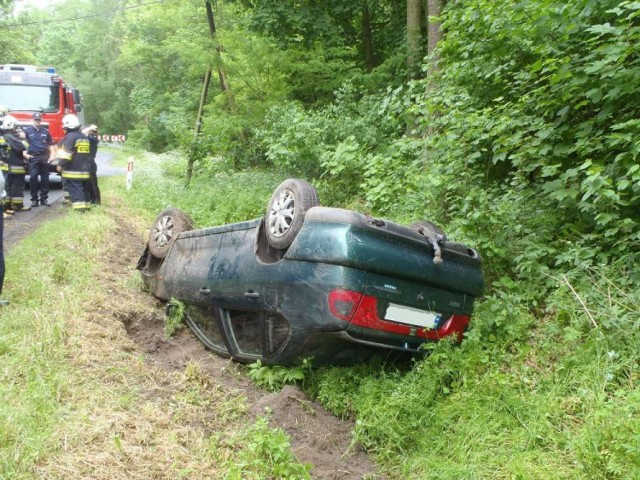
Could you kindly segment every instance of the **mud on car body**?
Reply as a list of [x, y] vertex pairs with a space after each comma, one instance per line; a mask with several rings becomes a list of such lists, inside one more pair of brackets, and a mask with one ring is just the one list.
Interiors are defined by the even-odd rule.
[[159, 214], [151, 228], [147, 245], [138, 263], [145, 286], [157, 297], [166, 301], [177, 299], [185, 304], [185, 321], [206, 347], [221, 355], [245, 363], [260, 359], [265, 364], [291, 364], [313, 356], [316, 363], [350, 364], [380, 353], [419, 354], [423, 344], [451, 335], [459, 342], [468, 325], [476, 297], [481, 295], [484, 287], [481, 258], [475, 250], [463, 244], [448, 241], [442, 231], [430, 222], [418, 222], [408, 227], [348, 210], [319, 206], [315, 188], [301, 180], [288, 179], [275, 190], [263, 218], [193, 231], [193, 223], [187, 214], [177, 209], [168, 209]]

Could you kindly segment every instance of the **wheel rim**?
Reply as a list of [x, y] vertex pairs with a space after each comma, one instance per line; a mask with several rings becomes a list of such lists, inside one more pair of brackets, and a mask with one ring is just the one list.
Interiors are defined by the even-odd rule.
[[287, 234], [291, 227], [294, 218], [295, 210], [295, 201], [293, 193], [289, 190], [284, 190], [272, 204], [269, 213], [269, 229], [272, 236], [279, 238]]
[[156, 223], [153, 234], [153, 240], [157, 247], [161, 248], [166, 246], [171, 240], [173, 236], [174, 223], [170, 216], [164, 216]]

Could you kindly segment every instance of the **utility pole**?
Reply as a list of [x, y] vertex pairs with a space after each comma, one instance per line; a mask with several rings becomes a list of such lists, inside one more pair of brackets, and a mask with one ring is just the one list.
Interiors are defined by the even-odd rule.
[[[218, 43], [215, 48], [215, 56], [217, 67], [220, 87], [222, 91], [226, 93], [230, 109], [233, 114], [237, 113], [237, 106], [226, 75], [222, 65], [221, 47]], [[209, 61], [207, 67], [197, 113], [194, 131], [194, 144], [200, 133], [202, 122], [203, 111], [205, 106], [212, 74], [212, 61]], [[216, 34], [216, 29], [212, 6], [210, 0], [205, 0], [205, 5], [211, 40], [215, 40]], [[193, 174], [193, 164], [195, 160], [195, 156], [189, 156], [187, 171], [187, 175], [186, 184], [189, 185]]]

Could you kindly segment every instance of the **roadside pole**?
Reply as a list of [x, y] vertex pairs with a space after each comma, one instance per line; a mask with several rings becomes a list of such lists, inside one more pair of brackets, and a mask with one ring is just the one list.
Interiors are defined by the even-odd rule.
[[131, 189], [133, 180], [133, 166], [134, 160], [133, 156], [128, 158], [127, 168], [126, 189], [128, 191]]

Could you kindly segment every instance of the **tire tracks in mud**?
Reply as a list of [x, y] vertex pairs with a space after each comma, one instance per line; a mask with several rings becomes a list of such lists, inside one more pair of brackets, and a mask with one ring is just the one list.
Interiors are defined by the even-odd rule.
[[[268, 414], [269, 424], [272, 428], [280, 428], [290, 435], [292, 450], [301, 462], [313, 464], [311, 475], [313, 479], [326, 480], [359, 479], [380, 480], [386, 478], [376, 474], [376, 465], [366, 453], [352, 441], [353, 421], [341, 420], [328, 412], [296, 387], [289, 386], [276, 393], [270, 393], [260, 389], [248, 379], [243, 366], [217, 356], [206, 349], [186, 327], [169, 339], [164, 335], [164, 304], [141, 290], [126, 292], [127, 301], [146, 305], [144, 310], [153, 314], [139, 315], [140, 309], [132, 309], [133, 315], [125, 315], [121, 319], [129, 337], [144, 354], [146, 361], [166, 371], [181, 372], [194, 362], [211, 376], [212, 380], [244, 395], [249, 405], [248, 413], [252, 419]], [[142, 251], [146, 240], [143, 235], [136, 233], [137, 228], [125, 212], [110, 207], [109, 212], [115, 219], [117, 233], [108, 237], [118, 241], [118, 245], [108, 263], [114, 268], [105, 277], [114, 279], [131, 274]], [[115, 282], [109, 288], [118, 288]]]

